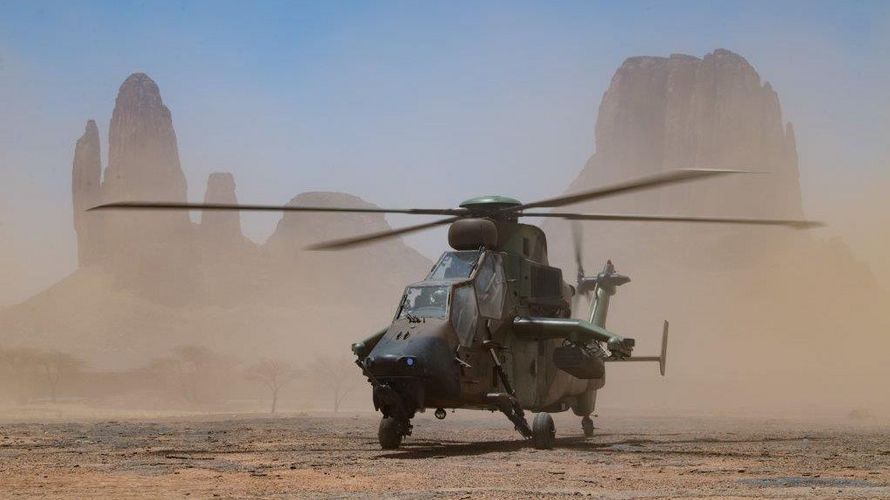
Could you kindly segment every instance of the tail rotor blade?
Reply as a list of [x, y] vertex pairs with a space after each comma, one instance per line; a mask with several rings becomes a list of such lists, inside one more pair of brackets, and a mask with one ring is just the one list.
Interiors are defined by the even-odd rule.
[[574, 256], [577, 271], [576, 280], [576, 290], [573, 298], [572, 311], [580, 311], [581, 299], [582, 294], [589, 304], [590, 298], [590, 291], [589, 287], [584, 285], [583, 250], [583, 227], [579, 221], [572, 220], [570, 223], [572, 235]]
[[581, 225], [578, 221], [574, 220], [571, 223], [571, 227], [573, 242], [574, 256], [577, 272], [579, 279], [579, 283], [584, 274], [582, 258], [583, 230]]

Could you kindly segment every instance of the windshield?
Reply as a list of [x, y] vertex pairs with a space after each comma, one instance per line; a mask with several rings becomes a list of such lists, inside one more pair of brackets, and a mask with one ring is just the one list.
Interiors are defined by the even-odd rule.
[[452, 308], [452, 324], [457, 335], [461, 345], [468, 346], [472, 345], [473, 338], [477, 327], [478, 309], [473, 287], [470, 283], [464, 285], [455, 287]]
[[438, 262], [429, 275], [427, 280], [432, 281], [460, 279], [465, 279], [469, 277], [473, 270], [480, 256], [481, 252], [476, 250], [471, 251], [465, 251], [445, 252], [440, 258]]
[[416, 317], [429, 317], [442, 318], [446, 317], [449, 291], [450, 286], [413, 286], [407, 288], [400, 307], [398, 318], [405, 318], [409, 315]]

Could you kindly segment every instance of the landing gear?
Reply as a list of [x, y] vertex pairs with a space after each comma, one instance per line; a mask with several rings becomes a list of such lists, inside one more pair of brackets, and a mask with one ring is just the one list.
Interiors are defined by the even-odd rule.
[[498, 357], [496, 352], [501, 346], [491, 340], [487, 340], [482, 343], [482, 347], [489, 351], [490, 355], [495, 367], [498, 378], [506, 390], [506, 393], [490, 393], [485, 396], [491, 402], [514, 423], [515, 429], [519, 432], [526, 438], [533, 437], [532, 429], [529, 428], [524, 412], [516, 396], [516, 394]]
[[593, 437], [595, 428], [592, 420], [589, 415], [585, 415], [581, 421], [584, 436], [588, 438]]
[[532, 441], [536, 449], [551, 449], [555, 441], [555, 425], [550, 414], [542, 412], [537, 414], [534, 419], [532, 427]]
[[419, 384], [417, 380], [411, 379], [397, 386], [399, 390], [394, 389], [389, 383], [381, 383], [366, 371], [373, 385], [373, 398], [375, 409], [380, 410], [383, 416], [378, 429], [378, 439], [382, 449], [386, 450], [397, 449], [405, 436], [411, 436], [412, 427], [410, 420], [415, 415], [415, 411]]
[[411, 434], [411, 424], [407, 421], [393, 417], [382, 417], [378, 431], [378, 438], [382, 449], [387, 450], [398, 449], [404, 436]]

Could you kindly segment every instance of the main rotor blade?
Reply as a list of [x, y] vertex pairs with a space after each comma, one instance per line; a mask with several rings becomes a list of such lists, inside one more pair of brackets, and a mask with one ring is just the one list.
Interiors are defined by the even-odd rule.
[[326, 241], [307, 246], [305, 250], [337, 250], [349, 248], [366, 244], [373, 242], [423, 230], [457, 221], [463, 217], [457, 216], [421, 224], [367, 234], [360, 236]]
[[581, 279], [584, 275], [582, 252], [583, 231], [580, 223], [572, 220], [571, 225], [573, 244], [574, 255], [579, 285]]
[[512, 207], [508, 210], [514, 211], [544, 207], [559, 207], [575, 203], [622, 194], [639, 191], [711, 177], [733, 174], [751, 173], [746, 171], [706, 169], [683, 169], [664, 172], [628, 181], [576, 193], [525, 204], [518, 207]]
[[393, 213], [423, 215], [465, 215], [469, 212], [465, 209], [413, 209], [361, 208], [339, 207], [273, 205], [239, 204], [205, 203], [154, 202], [123, 201], [104, 204], [87, 209], [87, 211], [102, 210], [192, 210], [215, 211], [261, 211], [284, 212], [322, 212], [345, 213]]
[[543, 217], [560, 218], [570, 220], [615, 221], [667, 222], [681, 222], [702, 223], [783, 226], [799, 229], [806, 229], [825, 226], [825, 224], [819, 221], [779, 219], [734, 218], [718, 217], [698, 217], [637, 215], [578, 213], [561, 213], [548, 212], [544, 213], [523, 213], [522, 216], [531, 217]]

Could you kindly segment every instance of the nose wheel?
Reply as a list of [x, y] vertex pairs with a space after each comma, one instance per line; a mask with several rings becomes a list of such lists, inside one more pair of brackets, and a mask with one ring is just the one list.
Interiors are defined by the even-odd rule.
[[409, 421], [392, 417], [383, 417], [378, 428], [378, 439], [382, 449], [387, 450], [397, 449], [401, 444], [403, 437], [411, 434], [411, 425]]
[[582, 429], [585, 437], [589, 438], [593, 437], [595, 428], [592, 420], [588, 414], [581, 419]]
[[532, 440], [535, 448], [540, 449], [552, 449], [555, 442], [555, 425], [550, 414], [542, 412], [537, 414], [534, 419], [532, 427]]

